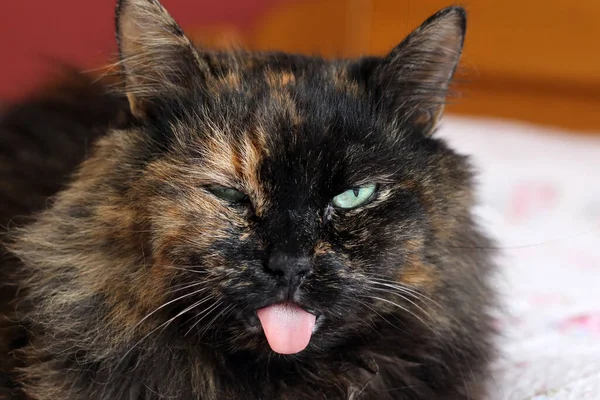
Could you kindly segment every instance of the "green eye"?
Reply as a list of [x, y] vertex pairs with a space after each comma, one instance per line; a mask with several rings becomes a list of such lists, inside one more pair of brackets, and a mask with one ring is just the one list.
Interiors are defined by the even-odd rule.
[[344, 209], [349, 209], [357, 207], [364, 204], [371, 199], [376, 189], [376, 184], [369, 184], [363, 186], [350, 189], [334, 197], [332, 201], [333, 205], [336, 207]]
[[247, 196], [243, 193], [235, 189], [217, 186], [215, 186], [210, 188], [210, 191], [216, 196], [228, 201], [237, 203], [242, 202], [247, 200]]

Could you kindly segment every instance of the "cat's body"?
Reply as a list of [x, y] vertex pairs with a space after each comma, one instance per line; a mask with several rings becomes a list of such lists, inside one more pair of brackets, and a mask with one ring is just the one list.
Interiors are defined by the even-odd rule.
[[[9, 228], [0, 276], [3, 285], [1, 332], [6, 348], [1, 348], [0, 393], [10, 399], [136, 400], [319, 399], [483, 399], [493, 350], [490, 312], [495, 300], [488, 282], [493, 269], [488, 241], [472, 221], [471, 171], [467, 161], [431, 135], [462, 46], [464, 15], [460, 8], [446, 9], [430, 19], [387, 57], [331, 62], [316, 58], [276, 53], [214, 53], [195, 51], [165, 11], [153, 0], [120, 1], [118, 26], [127, 97], [109, 94], [103, 84], [83, 81], [6, 111], [0, 122], [0, 222]], [[307, 345], [284, 341], [280, 331], [291, 332], [286, 320], [315, 332], [297, 333], [310, 341]], [[280, 304], [292, 310], [288, 320], [273, 311]], [[346, 200], [363, 202], [345, 208]], [[374, 192], [360, 200], [363, 189]]]

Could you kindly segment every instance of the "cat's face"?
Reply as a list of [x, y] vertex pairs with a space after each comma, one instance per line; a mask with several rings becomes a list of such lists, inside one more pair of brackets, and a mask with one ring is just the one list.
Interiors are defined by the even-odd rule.
[[[350, 81], [349, 64], [325, 65], [315, 71], [312, 60], [297, 58], [294, 71], [251, 70], [228, 73], [217, 91], [210, 91], [210, 101], [186, 104], [187, 111], [179, 118], [163, 115], [173, 126], [164, 130], [169, 149], [145, 166], [146, 173], [138, 183], [154, 247], [151, 251], [161, 260], [160, 264], [178, 267], [174, 288], [165, 283], [165, 291], [173, 290], [168, 300], [199, 290], [181, 301], [179, 311], [198, 302], [206, 302], [188, 312], [202, 329], [223, 310], [228, 330], [237, 335], [236, 347], [266, 346], [255, 311], [276, 303], [293, 302], [316, 316], [313, 341], [322, 349], [325, 341], [358, 329], [390, 305], [378, 304], [377, 297], [384, 297], [385, 285], [369, 290], [375, 280], [433, 285], [433, 268], [423, 265], [423, 247], [430, 228], [427, 214], [436, 189], [438, 145], [418, 132], [395, 132], [386, 119], [372, 109], [366, 85]], [[207, 305], [219, 304], [212, 313], [202, 314]]]
[[190, 332], [217, 330], [228, 347], [267, 350], [265, 334], [274, 352], [297, 353], [306, 347], [322, 351], [355, 333], [368, 330], [373, 321], [405, 308], [404, 317], [411, 318], [419, 291], [431, 291], [442, 282], [427, 253], [438, 230], [450, 229], [454, 216], [446, 212], [460, 203], [468, 188], [465, 162], [429, 136], [442, 109], [445, 93], [459, 57], [464, 33], [464, 15], [457, 9], [449, 9], [429, 20], [386, 58], [333, 62], [284, 54], [202, 53], [195, 50], [157, 2], [139, 0], [122, 2], [118, 22], [121, 52], [132, 112], [138, 118], [137, 134], [149, 141], [152, 155], [131, 190], [139, 204], [138, 219], [145, 221], [155, 273], [164, 280], [156, 285], [161, 302], [173, 302], [164, 318], [174, 318]]
[[68, 260], [98, 270], [84, 274], [108, 299], [115, 325], [148, 333], [169, 331], [180, 340], [214, 339], [225, 348], [268, 352], [295, 353], [303, 350], [321, 352], [372, 333], [372, 327], [384, 322], [405, 325], [445, 313], [443, 301], [438, 299], [436, 309], [424, 299], [446, 286], [447, 274], [434, 263], [441, 250], [438, 243], [451, 237], [468, 213], [470, 201], [469, 174], [465, 160], [430, 135], [443, 109], [445, 96], [462, 48], [464, 17], [462, 10], [453, 7], [435, 15], [384, 58], [329, 62], [321, 59], [280, 54], [214, 53], [197, 51], [156, 0], [121, 0], [118, 18], [120, 46], [128, 97], [136, 121], [132, 129], [112, 133], [83, 167], [73, 188], [58, 198], [56, 209], [88, 222], [72, 222], [84, 252]]

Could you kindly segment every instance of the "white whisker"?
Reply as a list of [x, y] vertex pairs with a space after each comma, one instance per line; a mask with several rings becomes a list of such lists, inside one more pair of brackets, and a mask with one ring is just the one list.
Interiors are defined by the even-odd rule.
[[437, 302], [424, 294], [418, 290], [394, 281], [382, 279], [374, 277], [369, 277], [369, 283], [387, 287], [399, 290], [414, 297], [419, 299], [423, 299], [427, 300], [441, 308], [441, 305]]
[[203, 270], [195, 269], [196, 268], [201, 268], [197, 266], [189, 266], [187, 269], [185, 266], [181, 267], [178, 267], [167, 265], [166, 268], [171, 269], [201, 274], [207, 274], [208, 272]]
[[196, 317], [201, 316], [188, 330], [183, 336], [187, 336], [193, 329], [196, 326], [207, 316], [215, 309], [219, 307], [222, 303], [223, 302], [219, 301], [195, 316], [192, 318], [198, 318]]
[[385, 289], [372, 287], [371, 289], [374, 290], [386, 293], [395, 295], [399, 297], [413, 305], [420, 310], [423, 314], [429, 318], [431, 318], [428, 312], [421, 307], [417, 304], [400, 293], [391, 291]]
[[[160, 329], [164, 330], [171, 323], [176, 319], [187, 312], [196, 307], [212, 299], [212, 295], [201, 300], [196, 302], [185, 309], [167, 321], [163, 323], [154, 329], [137, 342], [123, 355], [119, 361], [119, 364], [125, 359], [127, 355], [141, 343], [151, 335]], [[178, 299], [186, 297], [190, 295], [198, 293], [203, 290], [193, 292]], [[138, 323], [136, 326], [140, 324]]]
[[209, 288], [203, 288], [196, 291], [191, 292], [174, 299], [167, 302], [163, 304], [148, 314], [137, 323], [132, 329], [133, 331], [151, 316], [160, 310], [169, 305], [173, 303], [183, 299], [200, 293], [204, 291]]
[[402, 310], [415, 317], [416, 318], [427, 327], [435, 334], [435, 330], [425, 321], [415, 313], [407, 308], [400, 305], [390, 300], [383, 298], [375, 296], [369, 296], [369, 298], [376, 300], [378, 300], [392, 305]]
[[216, 323], [217, 319], [224, 318], [231, 312], [229, 311], [233, 310], [233, 305], [230, 305], [226, 307], [221, 311], [200, 331], [199, 336], [200, 337], [201, 337], [210, 329], [212, 325]]

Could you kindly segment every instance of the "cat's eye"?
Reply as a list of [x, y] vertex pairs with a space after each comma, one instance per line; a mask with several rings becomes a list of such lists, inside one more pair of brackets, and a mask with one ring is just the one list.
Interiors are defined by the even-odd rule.
[[210, 191], [216, 196], [228, 201], [236, 203], [247, 201], [248, 199], [247, 195], [235, 189], [231, 188], [224, 187], [218, 186], [210, 187]]
[[336, 207], [344, 209], [350, 209], [355, 208], [367, 203], [370, 199], [371, 200], [376, 190], [376, 184], [370, 184], [362, 186], [353, 188], [346, 191], [334, 197], [331, 203]]

